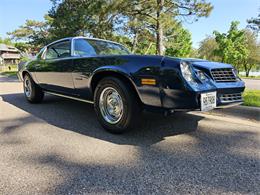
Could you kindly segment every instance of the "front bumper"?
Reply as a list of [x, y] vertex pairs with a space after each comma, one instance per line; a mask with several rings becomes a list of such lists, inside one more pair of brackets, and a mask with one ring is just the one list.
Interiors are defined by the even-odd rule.
[[243, 81], [239, 81], [237, 82], [220, 83], [216, 83], [215, 85], [217, 88], [217, 105], [220, 106], [226, 106], [238, 103], [242, 103], [243, 101], [243, 97], [242, 95], [244, 91], [245, 87], [245, 85]]
[[200, 102], [200, 98], [202, 93], [206, 93], [216, 91], [217, 93], [217, 108], [222, 108], [234, 106], [238, 105], [243, 103], [243, 99], [242, 95], [245, 88], [244, 82], [242, 81], [236, 81], [238, 82], [220, 83], [214, 83], [214, 88], [203, 90], [192, 91], [188, 90], [184, 91], [180, 90], [169, 90], [171, 89], [164, 90], [165, 94], [163, 98], [162, 97], [162, 102], [163, 108], [173, 110], [179, 111], [196, 110], [200, 110], [201, 107]]

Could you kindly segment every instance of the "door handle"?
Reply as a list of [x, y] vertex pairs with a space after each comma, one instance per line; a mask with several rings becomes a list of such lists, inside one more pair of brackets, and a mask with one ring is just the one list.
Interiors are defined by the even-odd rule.
[[75, 78], [75, 80], [82, 80], [84, 79], [80, 77], [76, 77], [78, 78]]

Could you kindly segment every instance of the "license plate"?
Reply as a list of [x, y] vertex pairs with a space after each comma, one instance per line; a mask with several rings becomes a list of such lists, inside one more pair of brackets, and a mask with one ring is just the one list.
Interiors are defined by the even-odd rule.
[[208, 111], [213, 109], [216, 108], [216, 92], [212, 92], [208, 93], [202, 93], [201, 96], [201, 111]]

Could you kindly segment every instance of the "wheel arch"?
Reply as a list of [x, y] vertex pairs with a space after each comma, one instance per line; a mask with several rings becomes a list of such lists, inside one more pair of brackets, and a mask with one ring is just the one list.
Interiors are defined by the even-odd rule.
[[103, 70], [99, 71], [94, 74], [93, 75], [90, 80], [90, 88], [93, 95], [95, 90], [100, 80], [101, 81], [103, 78], [108, 77], [114, 77], [119, 79], [128, 85], [134, 92], [140, 103], [142, 103], [141, 97], [135, 84], [132, 78], [126, 73], [121, 71], [111, 70]]
[[33, 78], [30, 72], [26, 70], [22, 71], [22, 78], [23, 80], [26, 74], [27, 74], [32, 78]]

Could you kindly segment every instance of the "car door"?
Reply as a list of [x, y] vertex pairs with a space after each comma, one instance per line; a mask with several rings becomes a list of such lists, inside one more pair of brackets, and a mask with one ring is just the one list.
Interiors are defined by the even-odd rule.
[[71, 95], [75, 95], [73, 80], [72, 78], [73, 64], [71, 56], [71, 41], [66, 39], [65, 41], [61, 41], [48, 46], [42, 58], [43, 58], [39, 64], [36, 68], [36, 77], [38, 82], [41, 87], [47, 90], [64, 94]]
[[99, 63], [98, 62], [98, 57], [94, 48], [89, 44], [88, 43], [86, 39], [80, 38], [74, 38], [72, 42], [73, 46], [73, 57], [74, 55], [73, 62], [74, 69], [72, 73], [75, 88], [78, 94], [83, 98], [89, 99], [91, 96], [90, 88], [89, 88], [88, 84], [90, 74], [96, 69]]
[[73, 48], [72, 55], [73, 53], [73, 71], [72, 76], [73, 74], [74, 85], [77, 92], [82, 98], [87, 99], [91, 98], [93, 94], [91, 93], [89, 83], [90, 85], [89, 79], [94, 71], [101, 67], [116, 66], [123, 65], [121, 64], [126, 62], [119, 57], [115, 56], [121, 54], [128, 54], [127, 50], [121, 46], [107, 41], [94, 39], [89, 39], [78, 37], [80, 38], [74, 38], [72, 42]]

